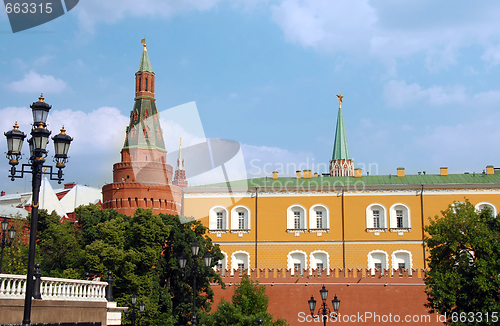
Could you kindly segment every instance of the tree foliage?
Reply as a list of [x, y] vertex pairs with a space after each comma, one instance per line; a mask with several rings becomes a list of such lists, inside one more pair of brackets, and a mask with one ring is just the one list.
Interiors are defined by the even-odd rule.
[[[455, 203], [449, 206], [447, 210], [442, 212], [443, 217], [435, 217], [425, 229], [428, 234], [426, 238], [427, 247], [430, 251], [429, 265], [430, 271], [427, 272], [425, 280], [428, 299], [427, 307], [433, 312], [446, 313], [449, 322], [455, 325], [492, 325], [497, 324], [491, 320], [491, 312], [500, 311], [500, 220], [494, 217], [490, 209], [486, 208], [478, 212], [470, 202], [466, 201], [465, 203]], [[460, 318], [452, 318], [468, 312], [490, 314], [489, 322], [485, 320], [485, 314], [482, 322], [477, 322], [478, 318], [474, 318], [473, 322], [460, 323]]]
[[257, 324], [257, 319], [262, 318], [264, 326], [278, 326], [287, 325], [286, 320], [279, 318], [273, 322], [273, 316], [267, 311], [268, 307], [269, 299], [265, 292], [265, 286], [259, 284], [245, 275], [242, 279], [241, 283], [236, 285], [231, 303], [222, 299], [214, 313], [210, 314], [204, 314], [199, 325], [210, 326], [253, 326]]

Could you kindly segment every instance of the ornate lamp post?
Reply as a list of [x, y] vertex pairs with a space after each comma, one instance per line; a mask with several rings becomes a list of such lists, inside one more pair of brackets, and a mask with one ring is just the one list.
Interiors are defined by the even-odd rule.
[[11, 227], [8, 231], [8, 235], [9, 241], [7, 241], [7, 235], [6, 235], [9, 224], [7, 217], [4, 217], [4, 219], [1, 224], [2, 228], [2, 239], [1, 246], [0, 267], [0, 274], [1, 274], [3, 270], [3, 266], [4, 248], [7, 244], [7, 246], [11, 246], [15, 237], [16, 233], [16, 231], [13, 225]]
[[65, 133], [64, 126], [59, 134], [53, 137], [55, 155], [54, 160], [56, 164], [57, 172], [52, 171], [53, 167], [49, 165], [43, 165], [48, 152], [46, 148], [51, 133], [47, 128], [46, 120], [51, 106], [45, 102], [42, 94], [39, 98], [38, 102], [34, 102], [31, 106], [33, 117], [33, 123], [31, 131], [31, 137], [28, 141], [30, 150], [29, 164], [22, 164], [21, 170], [15, 170], [22, 155], [21, 153], [23, 142], [26, 137], [24, 133], [20, 131], [16, 121], [12, 130], [4, 133], [7, 139], [8, 150], [7, 155], [11, 168], [9, 176], [13, 182], [17, 178], [23, 178], [25, 174], [32, 174], [32, 197], [30, 235], [27, 274], [27, 278], [24, 310], [23, 325], [30, 325], [31, 305], [32, 301], [35, 249], [38, 218], [39, 194], [41, 182], [42, 168], [46, 168], [51, 180], [57, 180], [60, 185], [63, 175], [62, 171], [68, 159], [67, 155], [72, 138]]
[[[322, 315], [323, 323], [324, 321], [324, 326], [326, 326], [326, 322], [331, 312], [329, 308], [327, 306], [326, 302], [328, 294], [328, 289], [327, 291], [324, 285], [323, 285], [321, 291], [320, 289], [320, 293], [322, 301], [322, 305], [318, 310], [317, 315]], [[333, 309], [337, 317], [338, 313], [340, 304], [340, 300], [338, 300], [336, 294], [332, 302]], [[310, 311], [312, 316], [314, 317], [314, 312], [316, 305], [316, 301], [312, 295], [311, 298], [308, 302]]]
[[125, 318], [131, 320], [132, 324], [132, 326], [136, 326], [135, 325], [136, 320], [140, 318], [144, 314], [145, 306], [144, 302], [141, 299], [141, 303], [139, 303], [139, 313], [137, 313], [136, 303], [137, 301], [137, 297], [135, 293], [131, 295], [131, 311], [129, 311], [125, 312]]
[[[192, 325], [197, 325], [196, 318], [196, 310], [195, 312], [196, 304], [196, 278], [198, 275], [198, 266], [199, 266], [197, 262], [200, 246], [196, 239], [195, 239], [191, 245], [191, 251], [194, 263], [191, 271], [191, 276], [193, 280], [193, 303], [191, 321]], [[187, 262], [188, 258], [183, 251], [178, 258], [179, 265], [181, 269], [184, 277], [185, 273], [185, 269]], [[203, 257], [204, 266], [207, 270], [211, 266], [211, 262], [212, 258], [211, 254], [207, 251]]]

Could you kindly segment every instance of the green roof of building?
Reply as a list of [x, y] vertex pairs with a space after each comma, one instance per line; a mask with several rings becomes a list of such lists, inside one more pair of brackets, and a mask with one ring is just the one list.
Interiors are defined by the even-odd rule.
[[332, 160], [340, 160], [338, 159], [350, 160], [350, 157], [348, 149], [346, 133], [346, 130], [343, 118], [342, 110], [340, 106], [339, 107], [337, 121], [336, 131], [333, 151]]
[[341, 186], [348, 185], [352, 186], [359, 185], [419, 185], [458, 184], [500, 184], [500, 171], [495, 171], [495, 174], [488, 175], [483, 173], [457, 174], [451, 174], [444, 176], [433, 174], [407, 175], [403, 177], [399, 177], [395, 175], [379, 175], [356, 177], [332, 177], [328, 176], [296, 179], [296, 177], [281, 177], [277, 179], [272, 179], [272, 177], [257, 178], [251, 179], [232, 181], [229, 183], [220, 183], [196, 186], [197, 187], [212, 188], [225, 187], [242, 187], [246, 188], [257, 187], [269, 187], [277, 189], [281, 189], [287, 187], [306, 187], [310, 186], [313, 191], [315, 187]]
[[148, 53], [146, 47], [144, 47], [141, 59], [137, 73], [138, 72], [149, 72], [154, 73], [153, 69], [150, 63]]

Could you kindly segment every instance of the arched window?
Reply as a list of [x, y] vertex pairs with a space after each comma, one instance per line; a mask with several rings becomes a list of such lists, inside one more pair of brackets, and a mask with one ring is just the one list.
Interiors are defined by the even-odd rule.
[[149, 138], [149, 134], [150, 128], [147, 126], [145, 126], [144, 130], [143, 128], [144, 136], [145, 138]]
[[135, 138], [136, 134], [136, 130], [134, 126], [132, 126], [130, 130], [130, 138]]
[[246, 270], [248, 275], [249, 273], [250, 275], [250, 260], [249, 253], [245, 251], [235, 251], [231, 256], [231, 275], [233, 275], [234, 270], [238, 270], [240, 275], [242, 275], [244, 270]]
[[381, 232], [387, 232], [387, 216], [386, 209], [382, 204], [375, 203], [368, 206], [366, 210], [366, 226], [367, 232], [374, 232], [376, 236]]
[[381, 270], [382, 275], [383, 274], [385, 269], [387, 269], [389, 264], [388, 261], [388, 256], [386, 252], [381, 250], [373, 250], [375, 251], [371, 251], [368, 255], [368, 267], [371, 271], [371, 274], [374, 275], [376, 270]]
[[319, 276], [325, 270], [326, 270], [326, 274], [329, 275], [329, 255], [327, 252], [320, 250], [315, 250], [317, 251], [313, 251], [310, 255], [310, 266], [311, 270], [310, 274], [312, 274], [312, 269], [316, 269]]
[[328, 232], [330, 227], [329, 222], [329, 209], [324, 205], [320, 204], [316, 204], [311, 207], [309, 211], [309, 226], [310, 232], [317, 232], [319, 231]]
[[392, 254], [392, 268], [393, 270], [397, 270], [399, 275], [402, 276], [403, 274], [403, 270], [408, 270], [408, 274], [412, 276], [412, 256], [410, 251], [402, 250], [397, 250], [399, 251], [394, 251]]
[[135, 108], [133, 114], [134, 122], [138, 120], [138, 113], [136, 109]]
[[146, 76], [145, 81], [145, 91], [149, 90], [148, 89], [148, 79]]
[[225, 207], [221, 206], [215, 206], [210, 209], [209, 214], [209, 233], [217, 233], [217, 236], [220, 236], [220, 233], [228, 233], [228, 215], [229, 217], [228, 211]]
[[497, 211], [495, 205], [492, 204], [488, 202], [481, 202], [476, 205], [475, 204], [475, 208], [478, 213], [482, 211], [483, 209], [487, 207], [491, 209], [493, 216], [496, 217], [497, 215]]
[[248, 233], [250, 229], [250, 219], [251, 215], [250, 210], [248, 207], [241, 205], [234, 207], [231, 211], [231, 233]]
[[144, 112], [144, 118], [145, 120], [148, 119], [149, 115], [147, 108]]
[[291, 206], [287, 208], [287, 232], [295, 232], [297, 237], [299, 234], [299, 232], [305, 232], [307, 228], [306, 221], [307, 216], [306, 215], [306, 209], [301, 205], [296, 204]]
[[291, 270], [291, 275], [295, 275], [294, 274], [296, 270], [300, 273], [301, 276], [303, 273], [303, 269], [307, 269], [307, 258], [306, 253], [300, 250], [296, 250], [296, 251], [289, 252], [287, 256], [287, 268]]
[[219, 271], [221, 271], [221, 274], [224, 275], [227, 268], [227, 253], [226, 253], [223, 251], [221, 251], [223, 258], [217, 262], [218, 263], [214, 266], [214, 270]]
[[403, 235], [403, 232], [409, 232], [411, 229], [411, 216], [409, 207], [406, 205], [401, 203], [397, 203], [392, 205], [390, 209], [390, 224], [391, 232], [397, 232], [401, 235]]

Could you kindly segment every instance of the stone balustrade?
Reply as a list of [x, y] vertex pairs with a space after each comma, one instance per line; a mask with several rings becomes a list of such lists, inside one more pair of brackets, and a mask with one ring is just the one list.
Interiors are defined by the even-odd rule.
[[[105, 289], [108, 283], [106, 282], [79, 280], [42, 277], [41, 282], [40, 290], [43, 300], [85, 301], [94, 302], [106, 302], [106, 296]], [[0, 274], [0, 299], [24, 299], [26, 288], [26, 275], [22, 275]]]

